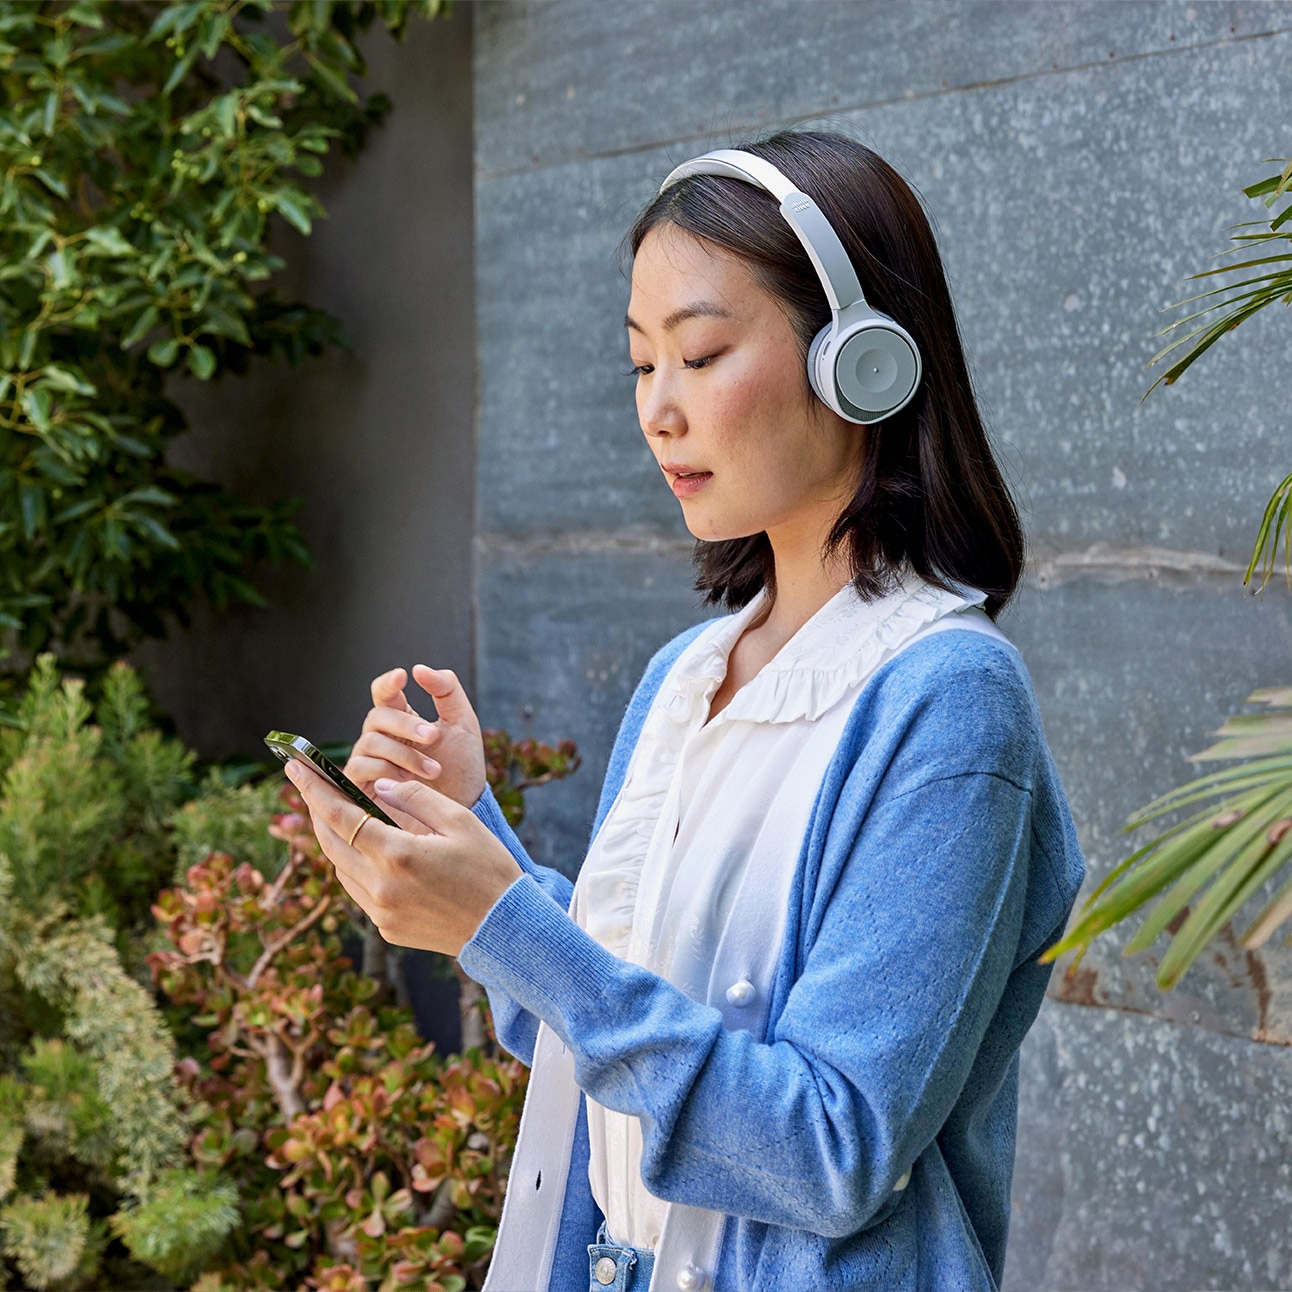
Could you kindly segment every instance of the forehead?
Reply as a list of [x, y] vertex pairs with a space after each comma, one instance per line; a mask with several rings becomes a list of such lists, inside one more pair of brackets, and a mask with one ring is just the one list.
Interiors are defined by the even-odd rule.
[[701, 299], [722, 307], [736, 317], [747, 317], [772, 303], [770, 295], [755, 283], [751, 266], [741, 256], [668, 223], [649, 230], [639, 247], [633, 262], [629, 318], [644, 325], [657, 323], [683, 306]]

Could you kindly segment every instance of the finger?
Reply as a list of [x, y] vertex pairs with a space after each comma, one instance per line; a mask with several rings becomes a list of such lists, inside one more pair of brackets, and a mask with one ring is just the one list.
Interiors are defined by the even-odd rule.
[[[332, 862], [339, 876], [345, 875], [363, 889], [374, 908], [383, 905], [383, 892], [390, 892], [389, 879], [392, 870], [409, 862], [410, 834], [374, 819], [334, 788], [331, 783], [298, 760], [292, 760], [286, 766], [288, 776], [298, 788], [310, 814], [316, 836], [325, 854]], [[374, 910], [365, 905], [365, 912], [376, 920]]]
[[450, 669], [433, 669], [423, 664], [413, 666], [413, 679], [432, 697], [438, 717], [454, 725], [471, 725], [475, 720], [474, 710], [456, 674]]
[[373, 707], [366, 716], [362, 728], [364, 733], [375, 731], [407, 742], [424, 744], [435, 739], [437, 732], [433, 725], [410, 708], [400, 711], [391, 708]]
[[[293, 759], [286, 764], [286, 773], [298, 789], [309, 811], [319, 837], [330, 857], [336, 862], [339, 858], [326, 845], [334, 840], [351, 852], [357, 851], [350, 842], [368, 815], [326, 779], [300, 760]], [[325, 840], [325, 832], [332, 837]], [[369, 824], [381, 825], [376, 820]]]
[[335, 868], [338, 881], [353, 903], [358, 907], [376, 924], [377, 905], [371, 894], [351, 876], [339, 868]]
[[[377, 779], [391, 779], [396, 781], [406, 779], [412, 774], [404, 766], [397, 766], [383, 759], [352, 756], [343, 769], [345, 775], [367, 793]], [[417, 773], [427, 779], [435, 779], [426, 773]]]
[[357, 741], [352, 751], [351, 758], [382, 759], [415, 776], [422, 777], [439, 775], [441, 764], [405, 742], [377, 732], [367, 732]]
[[324, 827], [343, 842], [348, 839], [360, 816], [366, 815], [328, 780], [298, 758], [287, 761], [284, 771], [298, 790], [307, 807], [322, 843], [323, 839], [319, 828]]
[[372, 701], [375, 706], [406, 710], [408, 706], [403, 689], [407, 684], [407, 674], [403, 668], [395, 668], [380, 675], [371, 682]]
[[[383, 926], [388, 911], [379, 894], [380, 872], [364, 856], [341, 839], [323, 822], [316, 822], [315, 829], [322, 849], [333, 865], [337, 880], [350, 898], [379, 929]], [[369, 824], [364, 831], [377, 823], [368, 817]]]
[[456, 814], [461, 810], [455, 802], [433, 788], [419, 781], [382, 779], [375, 781], [374, 790], [380, 799], [420, 822], [434, 833], [444, 834], [453, 831]]

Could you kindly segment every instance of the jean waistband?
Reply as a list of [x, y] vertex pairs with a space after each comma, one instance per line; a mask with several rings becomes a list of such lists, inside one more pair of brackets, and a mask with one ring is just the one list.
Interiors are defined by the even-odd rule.
[[595, 1242], [588, 1245], [589, 1267], [589, 1292], [648, 1292], [654, 1263], [654, 1250], [616, 1243], [609, 1237], [604, 1220], [599, 1227]]

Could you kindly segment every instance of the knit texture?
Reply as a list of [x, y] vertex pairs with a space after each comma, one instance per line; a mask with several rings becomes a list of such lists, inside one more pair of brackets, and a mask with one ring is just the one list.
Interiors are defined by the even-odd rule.
[[[791, 888], [786, 937], [772, 994], [767, 1043], [722, 1027], [721, 1016], [656, 975], [612, 956], [567, 917], [572, 882], [531, 860], [487, 790], [473, 810], [502, 839], [525, 872], [501, 896], [459, 956], [461, 965], [488, 990], [499, 1037], [508, 1050], [530, 1063], [540, 1017], [571, 1047], [579, 1087], [598, 1102], [642, 1120], [642, 1180], [653, 1195], [731, 1215], [714, 1286], [718, 1292], [779, 1292], [786, 1288], [928, 1292], [997, 1288], [1003, 1272], [1015, 1140], [1019, 1045], [1038, 1012], [1051, 969], [1035, 961], [1062, 933], [1085, 869], [1025, 669], [1013, 648], [981, 634], [951, 629], [916, 643], [880, 669], [859, 695], [817, 796]], [[588, 1187], [586, 1118], [581, 1112], [549, 1292], [586, 1292], [586, 1252], [601, 1219]], [[670, 641], [650, 662], [621, 723], [600, 797], [593, 836], [617, 794], [641, 724], [669, 666], [703, 623]]]

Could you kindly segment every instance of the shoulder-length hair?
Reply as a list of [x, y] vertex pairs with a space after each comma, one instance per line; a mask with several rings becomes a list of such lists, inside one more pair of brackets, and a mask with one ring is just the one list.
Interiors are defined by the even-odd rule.
[[[1016, 507], [994, 457], [978, 411], [938, 248], [921, 202], [900, 175], [873, 150], [841, 134], [817, 131], [783, 131], [738, 146], [772, 162], [825, 212], [854, 264], [867, 301], [909, 330], [922, 354], [923, 374], [915, 396], [901, 411], [857, 431], [868, 438], [860, 483], [826, 539], [825, 559], [846, 548], [858, 593], [869, 600], [888, 590], [905, 564], [935, 586], [961, 585], [986, 593], [985, 610], [994, 618], [1011, 598], [1021, 575], [1025, 545]], [[811, 339], [832, 317], [820, 281], [805, 251], [769, 193], [742, 181], [710, 174], [685, 178], [649, 202], [623, 241], [633, 258], [650, 230], [668, 223], [737, 254], [751, 264], [756, 282], [778, 299], [796, 333], [804, 361], [802, 382], [812, 401], [805, 363]], [[696, 590], [706, 593], [705, 602], [739, 610], [764, 586], [775, 596], [774, 559], [766, 532], [728, 540], [696, 542]]]

